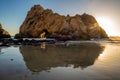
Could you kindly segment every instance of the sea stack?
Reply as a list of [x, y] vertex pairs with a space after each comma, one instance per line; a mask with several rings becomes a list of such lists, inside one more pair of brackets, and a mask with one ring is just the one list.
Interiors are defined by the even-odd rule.
[[0, 25], [0, 39], [3, 38], [10, 38], [10, 34], [5, 30], [3, 29], [1, 23]]
[[[36, 38], [40, 38], [42, 33], [42, 35], [49, 38], [64, 39], [80, 40], [81, 39], [90, 39], [95, 38], [99, 39], [103, 38], [107, 38], [108, 36], [105, 31], [101, 28], [95, 18], [91, 15], [85, 13], [81, 15], [77, 14], [74, 16], [69, 16], [71, 15], [64, 16], [57, 13], [55, 13], [50, 9], [45, 9], [41, 6], [39, 5], [35, 5], [29, 10], [27, 15], [23, 23], [20, 27], [19, 34], [20, 37], [31, 38], [29, 37]], [[44, 32], [44, 35], [43, 34]], [[18, 34], [17, 35], [18, 37]]]

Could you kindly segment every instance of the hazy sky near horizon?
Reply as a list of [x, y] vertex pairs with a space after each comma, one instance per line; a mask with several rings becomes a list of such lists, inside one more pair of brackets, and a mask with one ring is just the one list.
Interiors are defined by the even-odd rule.
[[[37, 4], [39, 4], [45, 8], [45, 9], [48, 8], [53, 10], [53, 11], [62, 15], [66, 15], [68, 14], [72, 15], [79, 14], [87, 13], [92, 15], [99, 20], [103, 21], [102, 24], [103, 22], [104, 29], [108, 31], [106, 32], [110, 34], [108, 35], [119, 35], [120, 37], [120, 24], [119, 26], [120, 20], [119, 22], [120, 16], [120, 0], [0, 0], [0, 22], [3, 26], [3, 28], [7, 30], [9, 33], [13, 35], [19, 32], [19, 28], [20, 26], [23, 22], [26, 16], [28, 11], [29, 11], [31, 7]], [[105, 19], [106, 20], [101, 20], [101, 19]], [[106, 26], [104, 26], [105, 25], [106, 23]], [[110, 26], [109, 24], [110, 22]]]

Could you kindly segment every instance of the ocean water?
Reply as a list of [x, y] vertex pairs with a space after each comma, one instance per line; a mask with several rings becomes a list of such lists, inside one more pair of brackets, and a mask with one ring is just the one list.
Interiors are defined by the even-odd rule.
[[41, 45], [37, 46], [21, 46], [1, 47], [0, 49], [0, 80], [120, 80], [120, 43], [100, 42], [93, 42], [89, 43], [89, 42], [84, 43], [82, 42], [83, 43], [63, 44], [50, 44], [42, 43]]

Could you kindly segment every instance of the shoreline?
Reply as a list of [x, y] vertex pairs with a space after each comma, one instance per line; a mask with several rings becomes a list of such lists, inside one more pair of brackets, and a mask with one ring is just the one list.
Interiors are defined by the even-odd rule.
[[40, 45], [43, 43], [50, 44], [62, 44], [66, 45], [73, 44], [88, 43], [101, 43], [105, 42], [110, 43], [115, 43], [119, 42], [120, 44], [120, 37], [116, 38], [118, 37], [112, 37], [108, 38], [98, 39], [84, 40], [64, 40], [66, 41], [62, 40], [57, 40], [53, 38], [18, 38], [18, 39], [11, 37], [13, 38], [4, 38], [0, 39], [0, 47], [5, 47], [3, 46], [8, 47], [12, 45], [31, 45], [35, 46]]

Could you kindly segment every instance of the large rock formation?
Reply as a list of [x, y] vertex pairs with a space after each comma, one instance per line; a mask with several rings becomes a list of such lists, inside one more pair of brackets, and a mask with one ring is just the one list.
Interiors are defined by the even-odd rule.
[[64, 16], [60, 15], [56, 13], [53, 13], [53, 11], [49, 9], [45, 9], [39, 5], [35, 5], [35, 6], [31, 8], [31, 9], [28, 13], [26, 18], [22, 25], [21, 24], [19, 35], [22, 37], [40, 37], [40, 35], [44, 32], [46, 33], [45, 37], [50, 37], [64, 39], [83, 39], [100, 38], [104, 38], [108, 37], [106, 33], [99, 25], [94, 17], [90, 15], [86, 14], [85, 13], [81, 15], [69, 16], [70, 15]]
[[9, 38], [10, 36], [10, 35], [7, 31], [3, 29], [1, 23], [0, 25], [0, 38]]

